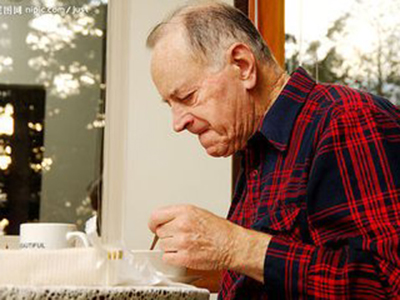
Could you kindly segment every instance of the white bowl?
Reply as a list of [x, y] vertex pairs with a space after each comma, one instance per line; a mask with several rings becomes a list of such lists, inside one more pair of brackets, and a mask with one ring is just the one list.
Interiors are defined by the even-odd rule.
[[163, 251], [159, 250], [130, 250], [134, 257], [134, 259], [140, 262], [143, 261], [149, 261], [157, 270], [165, 275], [170, 278], [178, 278], [185, 277], [186, 273], [186, 267], [172, 265], [165, 263], [162, 258]]

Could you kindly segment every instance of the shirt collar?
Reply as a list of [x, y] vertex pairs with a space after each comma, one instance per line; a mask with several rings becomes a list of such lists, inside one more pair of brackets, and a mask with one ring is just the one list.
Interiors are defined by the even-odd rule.
[[289, 80], [280, 94], [263, 119], [259, 132], [269, 140], [278, 150], [283, 151], [287, 148], [295, 121], [299, 112], [311, 91], [316, 83], [303, 68], [299, 67], [291, 75]]

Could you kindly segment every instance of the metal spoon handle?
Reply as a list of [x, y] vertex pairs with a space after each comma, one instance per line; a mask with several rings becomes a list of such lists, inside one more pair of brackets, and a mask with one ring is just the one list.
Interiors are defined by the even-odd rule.
[[155, 247], [159, 239], [160, 238], [156, 235], [155, 234], [151, 245], [150, 250], [154, 250]]

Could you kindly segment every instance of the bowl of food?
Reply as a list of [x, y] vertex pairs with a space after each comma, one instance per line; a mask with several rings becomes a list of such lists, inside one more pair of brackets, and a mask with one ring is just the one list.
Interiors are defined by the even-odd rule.
[[163, 274], [167, 277], [172, 279], [185, 277], [186, 273], [186, 269], [185, 267], [168, 264], [164, 261], [162, 257], [164, 252], [160, 250], [130, 250], [134, 261], [138, 263], [143, 264], [149, 263], [159, 272]]

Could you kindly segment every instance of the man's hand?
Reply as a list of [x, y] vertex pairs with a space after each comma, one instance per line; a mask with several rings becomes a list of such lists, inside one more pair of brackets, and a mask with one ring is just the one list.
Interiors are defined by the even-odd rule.
[[160, 248], [165, 252], [163, 259], [168, 263], [186, 266], [187, 268], [206, 270], [220, 270], [228, 267], [232, 259], [232, 249], [234, 245], [234, 240], [236, 225], [209, 212], [191, 205], [176, 205], [162, 208], [154, 212], [151, 216], [148, 228], [160, 238], [159, 243]]
[[162, 208], [152, 213], [149, 223], [149, 228], [153, 232], [160, 238], [159, 244], [161, 249], [165, 252], [163, 258], [167, 263], [184, 266], [189, 268], [203, 270], [216, 270], [227, 269], [234, 270], [252, 277], [263, 282], [263, 267], [266, 250], [270, 239], [269, 235], [245, 229], [205, 210], [191, 205], [176, 205]]

